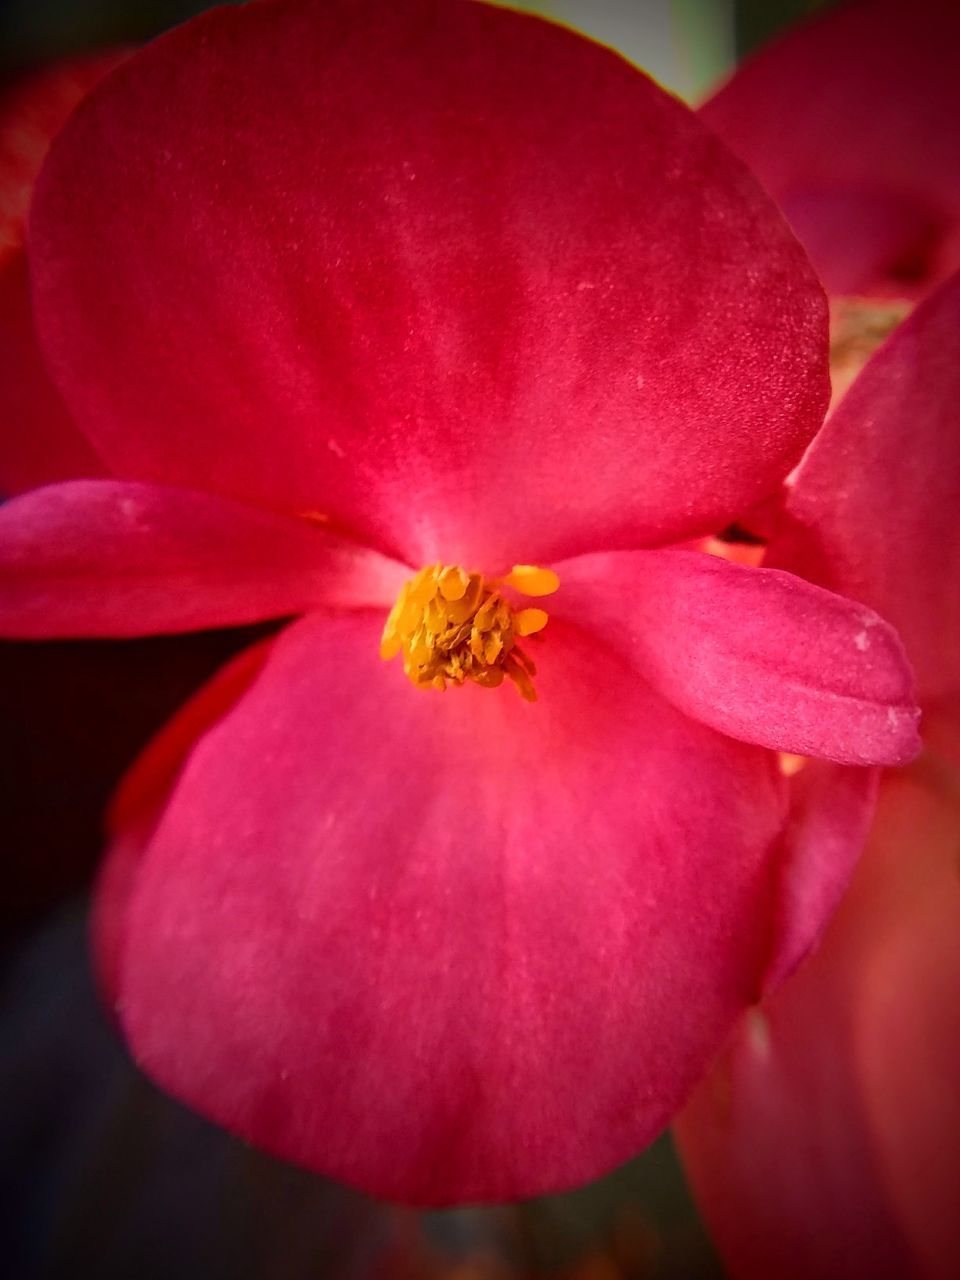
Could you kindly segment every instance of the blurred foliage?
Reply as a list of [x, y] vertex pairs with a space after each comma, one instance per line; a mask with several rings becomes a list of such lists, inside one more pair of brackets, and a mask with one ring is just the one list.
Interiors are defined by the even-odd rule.
[[835, 6], [838, 0], [736, 0], [735, 6], [736, 48], [740, 59], [766, 42], [786, 27], [824, 9]]
[[74, 53], [142, 42], [211, 6], [202, 0], [122, 0], [0, 0], [0, 71], [10, 74], [35, 64]]

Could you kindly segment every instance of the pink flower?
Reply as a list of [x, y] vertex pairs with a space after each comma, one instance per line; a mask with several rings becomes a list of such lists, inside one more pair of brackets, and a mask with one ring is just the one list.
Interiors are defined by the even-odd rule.
[[960, 42], [960, 8], [951, 0], [861, 0], [835, 8], [790, 32], [740, 67], [732, 79], [702, 110], [702, 116], [747, 163], [781, 205], [831, 293], [918, 297], [960, 265], [960, 132], [953, 125], [960, 115], [960, 81], [956, 73], [956, 52]]
[[[867, 853], [819, 951], [775, 996], [745, 1020], [728, 1053], [697, 1092], [677, 1127], [686, 1165], [702, 1207], [733, 1275], [740, 1277], [948, 1277], [955, 1273], [960, 1241], [955, 1197], [960, 1180], [960, 1089], [956, 1067], [960, 1045], [960, 887], [956, 868], [960, 825], [960, 556], [956, 527], [960, 486], [960, 285], [959, 274], [928, 299], [874, 357], [810, 450], [788, 503], [789, 527], [771, 548], [775, 560], [861, 600], [896, 621], [917, 671], [924, 721], [925, 755], [908, 771], [885, 773]], [[809, 855], [824, 854], [822, 829], [809, 844]]]
[[132, 774], [118, 801], [97, 930], [103, 981], [140, 1064], [169, 1091], [268, 1150], [385, 1195], [421, 1202], [509, 1198], [580, 1182], [631, 1155], [668, 1121], [776, 957], [785, 965], [821, 924], [813, 867], [798, 894], [779, 850], [787, 794], [770, 747], [858, 764], [905, 762], [916, 748], [911, 680], [893, 631], [871, 612], [778, 570], [754, 570], [674, 545], [705, 535], [775, 489], [818, 427], [827, 394], [824, 298], [800, 249], [749, 175], [693, 116], [609, 52], [536, 20], [471, 3], [280, 3], [211, 12], [132, 57], [84, 102], [53, 149], [34, 198], [30, 247], [36, 318], [56, 386], [112, 477], [37, 489], [1, 509], [3, 635], [142, 635], [300, 615], [273, 641], [241, 658], [181, 713]]

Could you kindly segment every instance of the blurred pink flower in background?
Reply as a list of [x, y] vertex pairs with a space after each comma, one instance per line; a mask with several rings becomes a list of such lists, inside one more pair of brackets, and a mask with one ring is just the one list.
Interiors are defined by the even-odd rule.
[[952, 0], [853, 0], [791, 30], [744, 63], [726, 86], [701, 108], [701, 116], [743, 158], [781, 206], [832, 295], [862, 294], [917, 298], [960, 266], [960, 87], [956, 54], [960, 44], [960, 7]]
[[910, 770], [885, 774], [867, 852], [820, 949], [782, 989], [743, 1022], [727, 1053], [697, 1092], [676, 1128], [691, 1181], [714, 1237], [736, 1277], [950, 1277], [960, 1254], [956, 1193], [960, 1180], [960, 1015], [960, 543], [960, 275], [931, 295], [874, 356], [810, 449], [787, 503], [787, 524], [770, 548], [769, 560], [867, 603], [895, 621], [917, 671], [926, 752]]
[[[452, 1], [404, 5], [283, 3], [210, 13], [139, 52], [83, 103], [55, 147], [33, 204], [30, 257], [37, 320], [56, 387], [111, 477], [42, 488], [2, 508], [2, 630], [7, 636], [142, 635], [305, 614], [275, 640], [239, 659], [182, 712], [132, 774], [114, 809], [115, 844], [98, 913], [101, 975], [138, 1060], [169, 1091], [269, 1150], [386, 1195], [422, 1202], [509, 1198], [583, 1181], [635, 1152], [665, 1123], [770, 969], [789, 970], [817, 933], [855, 852], [871, 799], [867, 774], [820, 813], [840, 851], [835, 866], [803, 859], [803, 841], [781, 845], [786, 786], [767, 747], [857, 764], [905, 762], [915, 750], [911, 686], [894, 633], [874, 614], [777, 570], [753, 570], [671, 545], [711, 532], [775, 490], [818, 427], [826, 394], [824, 303], [801, 251], [742, 167], [687, 112], [606, 51], [533, 19]], [[561, 579], [537, 653], [536, 708], [506, 690], [416, 691], [377, 655], [383, 620], [405, 576], [437, 561], [497, 575], [538, 560]]]
[[[955, 1205], [960, 1176], [960, 1025], [957, 1014], [960, 979], [960, 698], [960, 562], [960, 279], [954, 274], [882, 346], [849, 390], [803, 462], [766, 560], [875, 607], [896, 624], [918, 673], [925, 753], [907, 772], [884, 774], [867, 853], [819, 951], [785, 986], [745, 1019], [726, 1054], [696, 1094], [676, 1129], [694, 1191], [735, 1277], [952, 1277], [960, 1250]], [[892, 299], [925, 297], [960, 258], [960, 135], [949, 125], [960, 109], [955, 53], [960, 35], [960, 10], [948, 3], [893, 4], [884, 1], [845, 6], [788, 35], [746, 65], [704, 110], [705, 117], [751, 163], [783, 204], [831, 290], [838, 393], [867, 353], [904, 314], [842, 297], [848, 289]], [[796, 776], [798, 817], [825, 774], [808, 766]], [[812, 848], [829, 857], [829, 844], [818, 838]]]

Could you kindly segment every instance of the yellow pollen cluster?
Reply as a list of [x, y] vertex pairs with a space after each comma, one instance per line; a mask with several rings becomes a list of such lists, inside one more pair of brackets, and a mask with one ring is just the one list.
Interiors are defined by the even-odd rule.
[[532, 679], [536, 671], [534, 663], [515, 642], [542, 630], [548, 620], [547, 612], [537, 607], [514, 609], [500, 590], [509, 587], [519, 594], [534, 597], [552, 594], [560, 583], [553, 571], [520, 564], [503, 578], [486, 584], [480, 573], [469, 573], [461, 567], [438, 565], [428, 566], [405, 584], [386, 622], [380, 646], [381, 657], [387, 661], [402, 652], [405, 673], [417, 687], [445, 689], [448, 680], [461, 686], [468, 679], [489, 689], [500, 685], [506, 676], [514, 683], [524, 700], [536, 701]]

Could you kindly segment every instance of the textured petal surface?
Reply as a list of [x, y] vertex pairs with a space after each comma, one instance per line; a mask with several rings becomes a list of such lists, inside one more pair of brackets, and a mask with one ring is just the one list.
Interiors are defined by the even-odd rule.
[[279, 516], [216, 497], [154, 485], [91, 480], [70, 482], [33, 491], [0, 506], [0, 634], [8, 638], [135, 636], [242, 624], [304, 611], [320, 603], [343, 606], [390, 605], [408, 570], [372, 552], [336, 538], [308, 521]]
[[960, 547], [957, 530], [960, 507], [960, 275], [956, 275], [913, 313], [869, 362], [830, 419], [804, 461], [786, 508], [792, 523], [770, 547], [770, 560], [875, 608], [897, 628], [916, 671], [921, 703], [960, 693]]
[[510, 1198], [580, 1182], [631, 1155], [664, 1124], [759, 981], [772, 888], [770, 855], [783, 817], [781, 783], [769, 757], [686, 720], [647, 690], [630, 669], [554, 621], [537, 649], [539, 702], [531, 707], [509, 689], [421, 691], [377, 657], [379, 621], [356, 615], [302, 620], [282, 635], [257, 683], [190, 757], [133, 884], [117, 1007], [143, 1068], [170, 1091], [257, 1145], [385, 1196], [421, 1202]]
[[920, 748], [911, 674], [895, 633], [874, 613], [782, 571], [749, 568], [712, 555], [688, 551], [644, 551], [579, 557], [558, 566], [562, 588], [551, 609], [591, 627], [629, 655], [653, 686], [683, 711], [729, 735], [786, 752], [820, 756], [850, 764], [901, 764], [912, 758]]
[[636, 545], [714, 529], [772, 489], [818, 426], [826, 398], [824, 302], [805, 257], [755, 182], [694, 116], [610, 52], [532, 17], [458, 0], [328, 0], [218, 9], [145, 48], [87, 100], [53, 150], [34, 201], [31, 248], [41, 329], [65, 399], [113, 471], [127, 477], [204, 487], [291, 511], [320, 509], [365, 540], [415, 563], [463, 560], [486, 570], [609, 545]]
[[702, 117], [744, 158], [783, 207], [831, 291], [909, 294], [925, 289], [960, 265], [960, 132], [951, 125], [960, 115], [960, 81], [956, 74], [956, 51], [960, 43], [960, 9], [950, 0], [863, 0], [842, 6], [793, 31], [746, 63], [723, 90], [702, 108]]
[[50, 380], [37, 343], [30, 298], [26, 255], [21, 249], [0, 254], [0, 495], [9, 495], [44, 484], [77, 477], [93, 477], [103, 475], [105, 468], [66, 410], [61, 397]]
[[958, 803], [906, 777], [887, 776], [870, 846], [820, 949], [764, 1008], [747, 1018], [730, 1051], [698, 1089], [677, 1127], [682, 1154], [696, 1195], [733, 1277], [790, 1280], [868, 1275], [883, 1280], [945, 1279], [955, 1273], [958, 1239], [955, 1204], [958, 1175], [956, 1062], [960, 1041], [957, 1013], [960, 990], [960, 885], [956, 873]]

